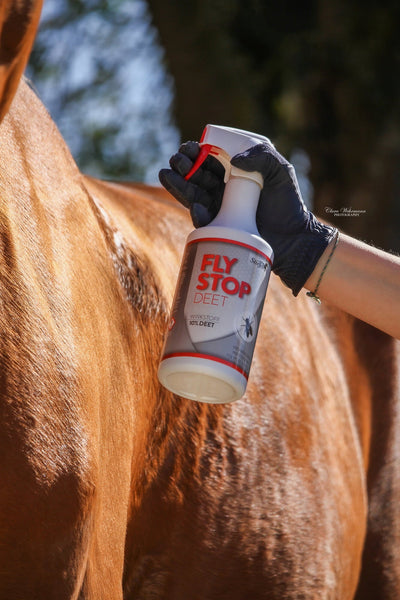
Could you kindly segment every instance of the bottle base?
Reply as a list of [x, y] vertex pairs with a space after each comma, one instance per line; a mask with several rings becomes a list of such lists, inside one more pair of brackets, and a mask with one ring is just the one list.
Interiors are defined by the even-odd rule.
[[158, 372], [159, 381], [170, 391], [178, 395], [195, 401], [215, 404], [228, 403], [238, 400], [245, 392], [247, 381], [245, 377], [234, 369], [226, 365], [205, 358], [187, 357], [180, 357], [165, 358], [161, 361]]

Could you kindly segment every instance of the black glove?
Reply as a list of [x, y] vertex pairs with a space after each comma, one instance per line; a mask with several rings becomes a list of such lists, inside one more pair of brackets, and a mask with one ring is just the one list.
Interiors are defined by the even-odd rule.
[[208, 156], [202, 165], [187, 182], [184, 177], [190, 170], [200, 151], [198, 142], [190, 141], [181, 145], [178, 152], [172, 156], [169, 162], [173, 170], [163, 169], [159, 172], [160, 182], [173, 196], [187, 208], [189, 208], [193, 223], [196, 228], [207, 225], [216, 215], [220, 208], [225, 185], [224, 180], [225, 168], [215, 157]]
[[[261, 236], [270, 244], [274, 252], [273, 270], [292, 291], [296, 297], [313, 271], [320, 257], [336, 232], [334, 228], [320, 223], [306, 207], [301, 196], [293, 166], [269, 143], [262, 143], [232, 158], [231, 162], [233, 166], [246, 171], [258, 171], [264, 176], [264, 186], [261, 192], [256, 218], [257, 226]], [[192, 219], [196, 227], [208, 224], [216, 215], [220, 207], [223, 190], [223, 172], [208, 157], [202, 167], [193, 176], [189, 183], [181, 177], [188, 173], [199, 151], [199, 146], [192, 141], [180, 147], [180, 152], [172, 157], [170, 162], [172, 170], [161, 170], [160, 181], [180, 202], [191, 209]]]

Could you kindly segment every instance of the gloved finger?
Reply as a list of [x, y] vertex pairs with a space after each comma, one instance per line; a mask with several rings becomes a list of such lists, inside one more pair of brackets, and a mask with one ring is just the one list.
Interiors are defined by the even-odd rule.
[[169, 163], [172, 169], [179, 173], [184, 178], [189, 172], [193, 165], [193, 161], [189, 157], [182, 153], [178, 152], [171, 156]]
[[187, 208], [189, 208], [195, 203], [201, 204], [205, 207], [209, 207], [213, 202], [212, 197], [202, 188], [186, 180], [173, 170], [167, 169], [162, 169], [159, 173], [159, 179], [161, 183], [181, 204]]
[[206, 159], [203, 164], [203, 168], [208, 170], [216, 176], [219, 180], [223, 180], [225, 175], [225, 169], [221, 162], [218, 159], [211, 155], [209, 155]]
[[195, 203], [190, 207], [190, 212], [193, 224], [197, 228], [207, 225], [214, 217], [208, 208], [199, 203]]
[[183, 143], [179, 148], [179, 152], [186, 155], [193, 162], [195, 161], [200, 151], [200, 146], [198, 142], [194, 141], [190, 141]]
[[191, 177], [189, 181], [207, 191], [211, 191], [215, 189], [220, 188], [223, 183], [223, 178], [219, 177], [209, 170], [201, 166]]
[[[204, 162], [202, 166], [203, 170], [208, 170], [216, 175], [219, 179], [223, 179], [225, 174], [225, 170], [221, 162], [217, 160], [214, 156], [209, 155]], [[198, 142], [190, 141], [182, 144], [179, 149], [179, 153], [183, 154], [191, 160], [193, 164], [197, 158], [200, 151], [200, 146]]]
[[192, 141], [190, 141], [180, 145], [178, 152], [171, 156], [169, 161], [171, 168], [178, 172], [181, 176], [185, 177], [192, 167], [194, 162], [199, 154], [200, 148], [199, 143]]
[[173, 170], [167, 169], [162, 169], [159, 173], [159, 179], [161, 183], [169, 193], [170, 192], [184, 207], [189, 208], [193, 202], [196, 194], [195, 193], [193, 184], [187, 181], [180, 175]]
[[[201, 187], [205, 190], [211, 190], [221, 185], [224, 178], [219, 177], [202, 165], [190, 178], [190, 182]], [[183, 177], [185, 177], [192, 167], [193, 163], [187, 156], [179, 152], [171, 157], [169, 162], [172, 169], [178, 173]]]

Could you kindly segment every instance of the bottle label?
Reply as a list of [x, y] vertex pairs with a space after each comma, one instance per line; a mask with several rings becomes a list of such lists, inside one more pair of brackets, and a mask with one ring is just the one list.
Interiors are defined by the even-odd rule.
[[239, 242], [217, 238], [203, 238], [187, 243], [185, 250], [175, 295], [163, 358], [187, 356], [205, 358], [229, 365], [248, 378], [271, 268], [270, 258], [255, 247]]

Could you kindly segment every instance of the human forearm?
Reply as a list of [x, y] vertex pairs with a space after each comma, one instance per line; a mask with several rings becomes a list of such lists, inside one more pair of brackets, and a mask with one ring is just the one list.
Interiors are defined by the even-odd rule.
[[[318, 291], [318, 295], [321, 299], [331, 303], [356, 317], [361, 319], [395, 337], [400, 338], [400, 258], [367, 245], [346, 235], [341, 234], [337, 247], [323, 276]], [[317, 264], [313, 272], [305, 284], [306, 289], [313, 291], [317, 283], [319, 277], [332, 249], [332, 242], [326, 249]]]
[[[313, 293], [337, 238], [335, 228], [321, 222], [309, 211], [303, 202], [294, 169], [267, 139], [267, 141], [233, 157], [231, 162], [236, 168], [246, 171], [256, 171], [262, 174], [264, 181], [257, 212], [257, 224], [260, 235], [270, 244], [274, 252], [273, 270], [296, 296], [304, 286]], [[400, 339], [400, 259], [342, 234], [318, 287], [318, 296], [349, 313]], [[221, 166], [215, 158], [209, 156], [188, 182], [186, 178], [200, 150], [199, 144], [188, 142], [170, 159], [171, 169], [160, 170], [160, 181], [183, 205], [190, 208], [193, 221], [196, 227], [208, 224], [217, 214], [221, 204], [224, 182]], [[197, 207], [201, 207], [201, 218], [195, 218]]]

